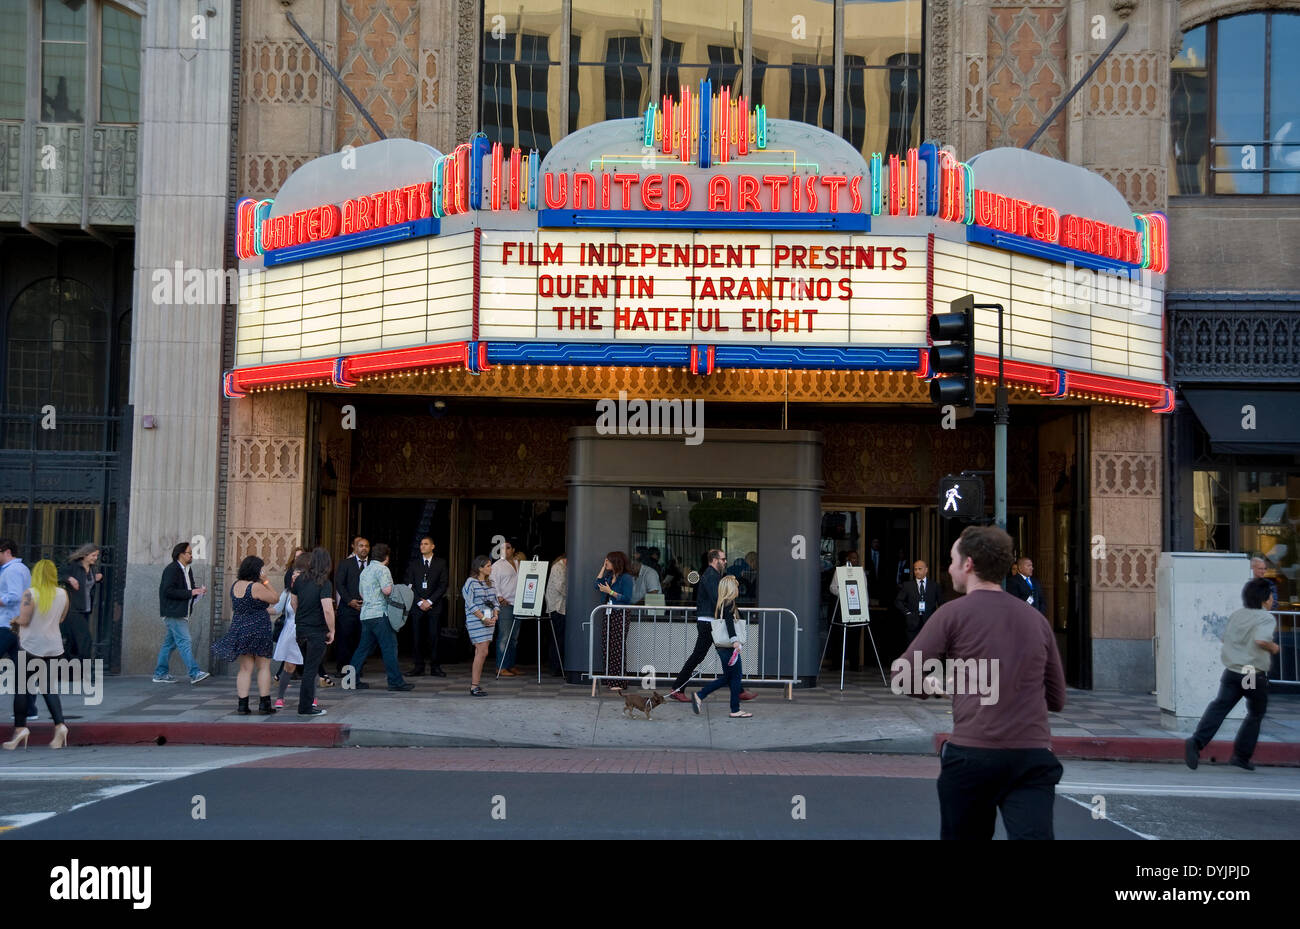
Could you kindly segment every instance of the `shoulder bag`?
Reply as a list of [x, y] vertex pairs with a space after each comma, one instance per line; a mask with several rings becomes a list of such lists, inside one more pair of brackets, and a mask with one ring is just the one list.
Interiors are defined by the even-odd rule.
[[743, 646], [746, 642], [747, 623], [739, 617], [733, 605], [733, 623], [736, 633], [735, 641], [730, 637], [725, 619], [714, 618], [710, 621], [714, 644], [719, 647], [729, 647], [738, 642]]

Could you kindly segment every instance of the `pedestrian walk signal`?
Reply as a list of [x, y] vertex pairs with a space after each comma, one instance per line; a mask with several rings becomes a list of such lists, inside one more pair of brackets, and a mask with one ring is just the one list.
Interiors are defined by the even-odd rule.
[[981, 477], [973, 476], [959, 476], [947, 475], [941, 481], [938, 494], [938, 502], [941, 517], [946, 518], [976, 519], [984, 517], [984, 483]]

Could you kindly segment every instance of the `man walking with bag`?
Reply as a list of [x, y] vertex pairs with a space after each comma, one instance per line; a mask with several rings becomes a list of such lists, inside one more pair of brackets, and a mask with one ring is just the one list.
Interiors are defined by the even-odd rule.
[[359, 681], [366, 660], [377, 643], [380, 648], [390, 691], [411, 691], [415, 686], [404, 680], [397, 662], [397, 644], [395, 634], [388, 618], [387, 599], [393, 590], [393, 580], [388, 568], [389, 548], [386, 543], [376, 543], [370, 562], [360, 575], [359, 586], [362, 605], [360, 613], [361, 633], [360, 643], [349, 664], [356, 670], [356, 689], [368, 689], [369, 685]]
[[[692, 699], [685, 693], [685, 688], [695, 670], [714, 646], [712, 631], [712, 620], [718, 607], [718, 586], [722, 579], [722, 572], [726, 565], [726, 554], [723, 550], [713, 549], [707, 553], [708, 565], [696, 588], [696, 616], [697, 640], [694, 648], [673, 683], [673, 688], [669, 695], [672, 699], [686, 703], [692, 703]], [[739, 700], [752, 700], [757, 695], [743, 690], [739, 695]]]

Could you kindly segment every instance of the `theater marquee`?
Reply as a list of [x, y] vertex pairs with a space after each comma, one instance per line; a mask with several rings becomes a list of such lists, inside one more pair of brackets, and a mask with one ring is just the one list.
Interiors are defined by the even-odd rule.
[[[705, 375], [716, 367], [836, 367], [923, 371], [927, 317], [967, 291], [1006, 306], [1012, 376], [1052, 397], [1089, 390], [1165, 407], [1161, 316], [1168, 236], [1162, 214], [1132, 214], [1113, 186], [1083, 169], [1019, 150], [993, 150], [962, 164], [932, 144], [867, 163], [847, 143], [815, 127], [773, 119], [702, 84], [701, 92], [652, 106], [643, 117], [591, 126], [560, 141], [546, 159], [488, 144], [482, 136], [444, 156], [420, 143], [392, 139], [312, 161], [294, 173], [274, 200], [243, 200], [236, 211], [241, 276], [236, 369], [225, 376], [228, 396], [269, 385], [327, 381], [343, 388], [363, 374], [452, 363], [480, 369], [495, 363], [677, 365]], [[977, 318], [979, 353], [996, 355], [996, 329], [993, 313]]]

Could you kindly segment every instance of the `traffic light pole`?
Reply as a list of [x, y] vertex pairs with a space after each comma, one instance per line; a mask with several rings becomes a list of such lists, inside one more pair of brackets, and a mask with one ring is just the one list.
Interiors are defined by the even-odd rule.
[[1007, 524], [1007, 458], [1009, 411], [1008, 392], [1005, 384], [1004, 361], [1004, 307], [1000, 304], [977, 305], [980, 309], [996, 309], [998, 314], [998, 375], [995, 396], [994, 424], [995, 428], [995, 525], [1005, 531]]

